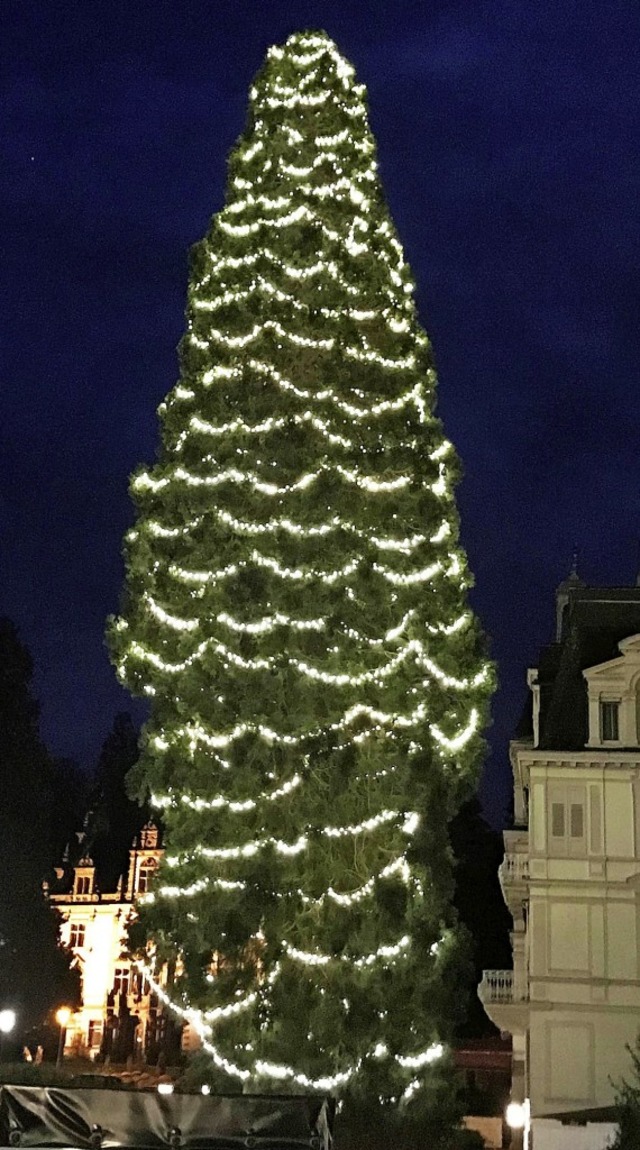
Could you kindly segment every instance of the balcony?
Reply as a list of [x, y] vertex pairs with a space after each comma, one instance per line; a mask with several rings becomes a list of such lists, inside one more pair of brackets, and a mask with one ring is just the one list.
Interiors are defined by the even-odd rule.
[[529, 879], [529, 859], [527, 854], [519, 853], [507, 852], [504, 856], [503, 860], [499, 868], [499, 875], [502, 884], [509, 883], [527, 883]]
[[513, 1034], [526, 1030], [528, 1022], [528, 988], [518, 979], [514, 979], [514, 970], [484, 970], [482, 981], [478, 988], [478, 995], [488, 1015], [500, 1030]]
[[479, 989], [482, 1001], [487, 1004], [494, 1003], [511, 1003], [527, 1001], [528, 997], [526, 989], [520, 988], [514, 981], [514, 970], [484, 970], [482, 982]]

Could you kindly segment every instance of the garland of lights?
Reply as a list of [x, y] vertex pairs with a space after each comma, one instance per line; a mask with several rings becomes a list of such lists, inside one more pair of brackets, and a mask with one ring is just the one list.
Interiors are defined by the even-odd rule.
[[[428, 656], [423, 644], [418, 640], [412, 639], [384, 665], [357, 675], [335, 674], [323, 671], [299, 659], [289, 658], [285, 660], [286, 664], [296, 669], [305, 677], [328, 685], [357, 687], [370, 682], [378, 685], [393, 673], [413, 655], [415, 664], [424, 669], [446, 686], [457, 691], [465, 691], [471, 686], [478, 686], [487, 680], [488, 668], [484, 665], [472, 680], [461, 680], [447, 674]], [[181, 673], [211, 648], [226, 663], [250, 670], [270, 670], [279, 665], [276, 657], [248, 660], [238, 655], [222, 642], [210, 639], [203, 640], [191, 655], [179, 664], [166, 663], [156, 654], [135, 641], [131, 645], [131, 653], [139, 659], [149, 662], [157, 669], [170, 674]], [[317, 620], [311, 620], [311, 627], [301, 628], [317, 630]]]
[[[194, 723], [175, 728], [176, 743], [186, 738], [190, 750], [194, 751], [199, 744], [216, 749], [228, 747], [251, 732], [268, 743], [294, 747], [318, 738], [324, 728], [313, 728], [297, 736], [276, 731], [264, 724], [238, 723], [229, 732], [212, 735], [200, 724]], [[406, 729], [420, 725], [426, 720], [426, 706], [420, 703], [409, 715], [394, 714], [381, 711], [364, 704], [358, 704], [346, 711], [340, 720], [327, 726], [323, 730], [344, 731], [356, 720], [364, 716], [370, 719], [373, 725], [371, 729], [353, 737], [353, 741], [380, 733], [386, 726]], [[442, 747], [454, 752], [462, 749], [477, 731], [480, 717], [478, 710], [472, 707], [465, 726], [461, 727], [453, 737], [446, 736], [437, 724], [430, 724], [429, 729], [432, 735]], [[155, 751], [162, 752], [168, 750], [170, 743], [161, 735], [155, 735], [152, 741]]]
[[[272, 847], [277, 853], [287, 856], [294, 856], [305, 850], [309, 844], [308, 834], [300, 834], [295, 842], [289, 843], [272, 837], [246, 842], [236, 847], [212, 848], [199, 845], [182, 856], [167, 855], [165, 861], [168, 866], [173, 867], [180, 866], [186, 859], [201, 858], [227, 860], [253, 857], [266, 847]], [[419, 817], [414, 811], [404, 816], [401, 812], [385, 810], [355, 825], [341, 826], [328, 826], [323, 828], [322, 834], [329, 838], [356, 837], [376, 829], [386, 823], [398, 823], [402, 817], [402, 832], [408, 835], [413, 834], [419, 822]]]
[[[232, 1077], [245, 1082], [252, 1078], [254, 1074], [259, 1078], [269, 1079], [273, 1082], [280, 1081], [290, 1081], [307, 1089], [324, 1092], [335, 1090], [346, 1085], [358, 1072], [364, 1060], [360, 1059], [348, 1070], [315, 1078], [296, 1072], [293, 1067], [269, 1062], [261, 1059], [255, 1061], [253, 1072], [224, 1057], [208, 1038], [212, 1027], [203, 1024], [203, 1012], [181, 1007], [174, 1002], [155, 978], [151, 969], [146, 963], [138, 962], [138, 967], [160, 1001], [194, 1027], [202, 1039], [203, 1048], [210, 1054], [215, 1064]], [[404, 1068], [420, 1069], [440, 1059], [445, 1052], [442, 1043], [433, 1043], [416, 1055], [407, 1056], [397, 1055], [393, 1056], [396, 1062]], [[378, 1043], [365, 1057], [380, 1059], [392, 1057], [385, 1043]], [[406, 1101], [421, 1085], [420, 1080], [413, 1080], [404, 1092], [402, 1100]]]
[[[412, 874], [405, 855], [400, 855], [389, 863], [377, 874], [350, 892], [339, 892], [330, 887], [317, 898], [312, 898], [299, 889], [295, 892], [305, 905], [320, 907], [329, 901], [339, 907], [348, 909], [370, 897], [377, 883], [385, 879], [398, 875], [405, 886], [414, 886], [421, 898], [423, 894], [422, 885]], [[209, 890], [219, 890], [229, 892], [245, 891], [248, 884], [242, 880], [228, 880], [212, 877], [208, 875], [184, 886], [165, 884], [142, 896], [141, 902], [148, 904], [154, 903], [157, 897], [171, 899], [190, 898]], [[171, 804], [171, 797], [154, 796], [154, 805], [164, 809]], [[281, 893], [274, 892], [276, 897], [284, 897]]]

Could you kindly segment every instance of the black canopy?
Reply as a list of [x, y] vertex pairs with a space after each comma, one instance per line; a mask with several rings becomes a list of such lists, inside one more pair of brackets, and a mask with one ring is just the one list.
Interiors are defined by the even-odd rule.
[[262, 1095], [207, 1096], [184, 1094], [160, 1095], [156, 1092], [11, 1086], [1, 1086], [0, 1091], [0, 1146], [87, 1148], [164, 1148], [194, 1150], [238, 1150], [243, 1147], [258, 1150], [330, 1150], [334, 1107], [333, 1100], [323, 1097]]

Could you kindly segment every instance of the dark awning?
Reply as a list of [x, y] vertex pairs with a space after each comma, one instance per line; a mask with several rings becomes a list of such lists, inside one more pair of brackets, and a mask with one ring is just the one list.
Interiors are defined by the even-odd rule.
[[258, 1150], [330, 1150], [334, 1105], [330, 1098], [301, 1096], [247, 1095], [208, 1096], [184, 1094], [160, 1095], [155, 1092], [88, 1089], [61, 1089], [50, 1087], [1, 1086], [0, 1091], [0, 1146], [88, 1148], [107, 1148], [126, 1147], [149, 1150], [189, 1148], [224, 1150], [237, 1150], [241, 1147]]

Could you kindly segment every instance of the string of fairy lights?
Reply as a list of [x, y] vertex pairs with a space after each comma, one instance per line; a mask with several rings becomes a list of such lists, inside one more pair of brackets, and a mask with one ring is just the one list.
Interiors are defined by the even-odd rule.
[[[348, 909], [371, 897], [378, 883], [390, 878], [399, 878], [406, 887], [412, 887], [421, 898], [423, 894], [422, 884], [412, 872], [405, 855], [401, 853], [365, 882], [349, 891], [337, 891], [330, 885], [321, 895], [314, 897], [309, 895], [300, 888], [295, 888], [294, 894], [307, 906], [320, 907], [330, 903], [340, 908]], [[247, 880], [230, 880], [208, 874], [185, 884], [162, 884], [141, 896], [140, 903], [151, 904], [158, 898], [174, 900], [180, 898], [192, 898], [212, 889], [230, 893], [244, 891], [248, 888]], [[153, 796], [151, 804], [163, 810], [176, 803], [175, 795]], [[288, 897], [288, 892], [272, 891], [274, 898]], [[188, 796], [184, 796], [190, 805], [198, 803]]]
[[[203, 1012], [179, 1005], [168, 995], [165, 989], [155, 977], [152, 969], [147, 963], [140, 961], [137, 965], [151, 988], [160, 1000], [187, 1023], [191, 1025], [201, 1038], [203, 1048], [211, 1057], [216, 1066], [224, 1071], [231, 1077], [244, 1082], [254, 1079], [265, 1079], [274, 1082], [287, 1081], [307, 1089], [324, 1092], [339, 1089], [347, 1085], [359, 1072], [366, 1058], [384, 1059], [393, 1057], [397, 1064], [404, 1069], [419, 1070], [437, 1061], [443, 1056], [444, 1048], [441, 1043], [432, 1043], [416, 1054], [407, 1055], [391, 1054], [386, 1044], [379, 1042], [347, 1069], [314, 1077], [296, 1071], [293, 1067], [268, 1061], [264, 1059], [256, 1059], [251, 1069], [242, 1066], [225, 1056], [211, 1040], [215, 1023], [254, 1006], [257, 998], [248, 996], [242, 1003], [236, 1002], [223, 1009], [226, 1013], [209, 1012], [209, 1017], [205, 1019]], [[422, 1084], [420, 1079], [412, 1079], [400, 1097], [384, 1100], [391, 1103], [408, 1100]], [[280, 970], [276, 968], [275, 973], [277, 978]]]
[[[151, 804], [171, 819], [198, 816], [203, 840], [165, 855], [173, 882], [163, 876], [141, 902], [190, 900], [189, 921], [198, 922], [199, 898], [236, 898], [250, 889], [246, 863], [271, 851], [290, 875], [319, 843], [387, 844], [367, 877], [309, 892], [298, 878], [272, 898], [296, 898], [307, 914], [354, 913], [386, 882], [402, 884], [414, 908], [424, 901], [423, 883], [407, 844], [420, 830], [420, 814], [390, 802], [353, 819], [312, 825], [293, 818], [294, 807], [313, 785], [313, 748], [323, 739], [336, 751], [376, 742], [391, 749], [386, 767], [361, 771], [377, 800], [401, 769], [392, 754], [401, 738], [404, 764], [421, 753], [427, 738], [436, 757], [451, 768], [480, 729], [480, 698], [491, 674], [484, 661], [463, 675], [452, 672], [472, 618], [459, 599], [469, 577], [457, 540], [450, 447], [430, 409], [435, 380], [427, 338], [416, 322], [413, 281], [380, 193], [374, 143], [367, 125], [365, 90], [327, 36], [304, 33], [269, 51], [269, 68], [251, 90], [250, 127], [233, 160], [228, 203], [215, 218], [190, 295], [187, 332], [188, 369], [158, 411], [165, 425], [165, 453], [156, 467], [138, 472], [131, 485], [141, 515], [126, 537], [129, 548], [151, 557], [135, 615], [115, 623], [122, 640], [117, 674], [152, 697], [176, 701], [175, 715], [149, 727], [149, 750], [160, 763], [165, 755], [203, 766], [202, 790], [165, 784], [154, 789]], [[414, 960], [411, 933], [402, 932], [361, 953], [334, 954], [309, 940], [278, 937], [281, 956], [250, 990], [203, 1010], [175, 1000], [147, 962], [139, 965], [154, 994], [195, 1029], [214, 1064], [241, 1083], [265, 1081], [324, 1091], [345, 1088], [370, 1060], [389, 1061], [406, 1072], [406, 1086], [394, 1101], [408, 1101], [421, 1087], [423, 1070], [443, 1055], [438, 1042], [397, 1054], [380, 1040], [348, 1065], [311, 1076], [299, 1067], [227, 1049], [225, 1026], [269, 996], [285, 968], [321, 974], [337, 966], [354, 977]], [[215, 687], [206, 713], [186, 715], [178, 700], [181, 676], [194, 668], [205, 678], [214, 663], [217, 682], [239, 675], [287, 673], [309, 692], [332, 702], [301, 725], [299, 718], [228, 719], [227, 687]], [[250, 737], [266, 748], [282, 748], [287, 767], [247, 794], [233, 789], [239, 744]], [[313, 466], [283, 472], [271, 439], [292, 429], [321, 446]], [[390, 467], [384, 456], [368, 459], [366, 443], [374, 427], [382, 444], [391, 428], [402, 460], [415, 460], [419, 434], [430, 433], [427, 467]], [[337, 355], [354, 369], [351, 389], [332, 382], [329, 370], [289, 378], [280, 362], [332, 363]], [[266, 597], [244, 606], [233, 599], [234, 580], [256, 571], [287, 604], [276, 607]], [[311, 142], [301, 129], [307, 111], [336, 116], [337, 131], [316, 130]], [[403, 494], [421, 501], [433, 513], [430, 529], [403, 516]], [[207, 824], [220, 819], [238, 831], [232, 841], [207, 839]], [[349, 512], [323, 505], [316, 493], [331, 482]], [[248, 385], [267, 400], [250, 419], [243, 398]], [[429, 596], [443, 587], [447, 606], [436, 618]], [[435, 718], [428, 701], [434, 685], [447, 701]], [[377, 274], [375, 294], [368, 289], [366, 269], [373, 259]], [[231, 551], [214, 544], [219, 536], [233, 540]], [[260, 514], [237, 510], [244, 497]], [[354, 608], [340, 622], [337, 602]], [[214, 540], [207, 563], [201, 542]], [[436, 962], [443, 938], [430, 948]], [[293, 562], [296, 540], [306, 547]], [[299, 250], [300, 228], [310, 238]], [[362, 525], [383, 520], [384, 530]], [[328, 65], [335, 83], [322, 80]]]
[[[322, 734], [346, 731], [354, 723], [364, 718], [369, 720], [369, 726], [351, 735], [351, 743], [358, 745], [370, 738], [379, 738], [395, 728], [404, 730], [423, 727], [428, 715], [425, 703], [420, 703], [408, 714], [381, 711], [367, 704], [357, 704], [350, 708], [335, 722], [297, 733], [279, 732], [263, 723], [240, 722], [228, 731], [210, 730], [200, 722], [187, 723], [173, 728], [170, 742], [166, 731], [154, 735], [151, 740], [154, 751], [162, 754], [172, 747], [185, 749], [191, 756], [201, 748], [216, 750], [228, 748], [248, 735], [256, 736], [269, 746], [302, 747], [306, 744], [316, 742]], [[459, 726], [455, 735], [449, 737], [437, 723], [429, 723], [430, 734], [443, 752], [456, 755], [478, 731], [480, 718], [479, 710], [473, 705], [469, 710], [465, 725]]]
[[[301, 387], [285, 377], [272, 364], [249, 357], [246, 367], [258, 377], [266, 377], [283, 391], [291, 393], [298, 398], [319, 404], [329, 402], [343, 415], [347, 415], [352, 422], [370, 421], [389, 413], [396, 413], [410, 404], [414, 405], [422, 423], [427, 423], [427, 417], [424, 399], [424, 386], [422, 381], [418, 381], [407, 391], [400, 393], [396, 398], [381, 400], [367, 406], [357, 405], [347, 401], [330, 388], [320, 389], [315, 392]], [[205, 389], [224, 381], [241, 381], [242, 369], [238, 366], [217, 364], [201, 373], [200, 383]], [[173, 390], [172, 399], [180, 401], [196, 399], [196, 391], [179, 385]], [[426, 379], [430, 386], [436, 381], [432, 369], [427, 369]], [[161, 404], [159, 410], [166, 411], [166, 405]]]
[[165, 662], [162, 658], [136, 641], [132, 642], [130, 649], [132, 655], [143, 661], [149, 662], [157, 669], [170, 674], [178, 674], [197, 661], [207, 652], [211, 650], [222, 659], [223, 665], [232, 665], [248, 670], [270, 670], [284, 664], [296, 669], [302, 676], [327, 685], [357, 687], [369, 682], [379, 686], [412, 656], [416, 666], [426, 670], [444, 685], [457, 691], [466, 691], [471, 687], [478, 687], [487, 680], [488, 668], [483, 666], [472, 679], [461, 679], [448, 674], [431, 659], [421, 641], [412, 638], [390, 660], [376, 668], [353, 675], [325, 671], [301, 659], [291, 656], [284, 659], [278, 656], [248, 659], [237, 654], [225, 644], [214, 639], [204, 639], [189, 657], [178, 663]]

